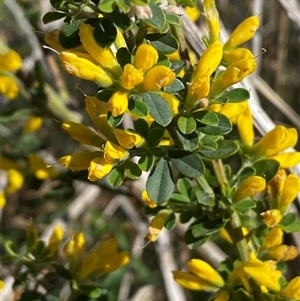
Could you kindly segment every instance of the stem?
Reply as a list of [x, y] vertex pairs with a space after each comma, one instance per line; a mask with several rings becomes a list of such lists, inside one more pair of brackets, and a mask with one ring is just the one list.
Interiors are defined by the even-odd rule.
[[249, 259], [249, 251], [247, 242], [242, 232], [240, 219], [237, 213], [233, 212], [229, 221], [225, 226], [234, 242], [237, 248], [240, 257], [243, 263], [246, 263]]
[[147, 27], [146, 27], [142, 24], [141, 23], [136, 34], [136, 44], [137, 46], [143, 43], [143, 40], [147, 31]]
[[214, 198], [215, 194], [214, 196], [214, 192], [213, 190], [208, 183], [203, 175], [199, 176], [196, 179], [197, 182], [204, 191], [208, 196]]
[[219, 184], [221, 188], [222, 194], [225, 195], [225, 187], [227, 186], [228, 182], [226, 175], [224, 171], [223, 164], [221, 160], [222, 159], [215, 159], [217, 160], [212, 160], [212, 161], [214, 172], [217, 178]]

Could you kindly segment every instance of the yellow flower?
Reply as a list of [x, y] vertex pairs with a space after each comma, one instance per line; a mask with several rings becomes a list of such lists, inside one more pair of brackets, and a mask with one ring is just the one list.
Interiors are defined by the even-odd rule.
[[145, 238], [146, 241], [156, 241], [161, 231], [169, 217], [172, 212], [170, 209], [161, 209], [152, 219], [150, 225], [148, 229], [148, 232]]
[[210, 41], [211, 43], [219, 39], [220, 33], [220, 27], [218, 10], [216, 9], [215, 2], [214, 0], [204, 0], [203, 3], [204, 12], [206, 19], [206, 23], [208, 27], [209, 31]]
[[61, 226], [56, 226], [53, 231], [48, 244], [47, 247], [51, 254], [55, 254], [59, 249], [60, 244], [63, 238], [63, 230]]
[[63, 166], [68, 168], [72, 170], [72, 171], [76, 171], [88, 169], [92, 160], [104, 154], [102, 153], [104, 152], [96, 151], [94, 152], [84, 152], [76, 153], [62, 157], [58, 160], [58, 163], [62, 164]]
[[107, 103], [107, 109], [109, 112], [110, 110], [113, 117], [116, 117], [125, 113], [128, 107], [128, 98], [127, 93], [123, 92], [117, 91], [111, 97]]
[[224, 46], [224, 50], [237, 47], [239, 45], [251, 39], [254, 35], [256, 31], [259, 26], [259, 17], [257, 16], [251, 16], [239, 24], [232, 33], [227, 41]]
[[128, 130], [114, 129], [114, 132], [118, 141], [120, 145], [126, 149], [130, 149], [136, 146], [140, 146], [144, 141], [144, 139], [138, 134], [134, 132], [132, 132]]
[[221, 291], [214, 300], [215, 301], [225, 301], [229, 300], [229, 297], [228, 292], [224, 291]]
[[107, 162], [103, 157], [99, 157], [94, 159], [90, 162], [90, 164], [88, 178], [91, 181], [95, 181], [99, 179], [101, 179], [108, 174], [109, 174], [113, 167], [113, 165], [111, 162]]
[[155, 91], [167, 86], [172, 83], [176, 76], [174, 72], [169, 68], [165, 66], [160, 65], [156, 66], [147, 71], [148, 72], [144, 75], [144, 79], [142, 84], [145, 91]]
[[248, 277], [251, 277], [258, 285], [262, 285], [267, 287], [269, 289], [276, 292], [279, 292], [280, 290], [279, 278], [281, 277], [281, 273], [280, 271], [275, 269], [275, 265], [273, 261], [268, 261], [264, 262], [256, 258], [252, 255], [250, 259], [245, 263], [243, 264], [243, 268]]
[[273, 156], [271, 158], [279, 162], [281, 167], [284, 168], [290, 168], [300, 163], [300, 152], [289, 152], [285, 153], [281, 153]]
[[142, 199], [150, 208], [154, 208], [157, 207], [157, 204], [152, 201], [149, 196], [146, 190], [145, 189], [142, 193]]
[[85, 144], [93, 146], [102, 147], [102, 146], [106, 141], [105, 139], [100, 136], [95, 132], [88, 127], [83, 125], [82, 124], [70, 121], [65, 121], [62, 125], [62, 129], [66, 131], [73, 139], [82, 143]]
[[269, 248], [280, 245], [282, 243], [284, 234], [283, 230], [277, 227], [273, 228], [272, 228], [265, 237], [264, 240], [263, 248]]
[[295, 300], [300, 300], [300, 276], [296, 276], [298, 277], [293, 278], [288, 284], [281, 292], [281, 294], [285, 297]]
[[277, 246], [275, 246], [265, 251], [264, 254], [269, 258], [274, 260], [283, 261], [287, 261], [292, 260], [300, 254], [295, 246], [279, 245]]
[[185, 288], [193, 290], [216, 291], [220, 288], [224, 286], [224, 281], [218, 272], [205, 262], [199, 259], [193, 259], [188, 262], [187, 266], [190, 272], [173, 271], [173, 275], [176, 282]]
[[131, 64], [126, 64], [124, 67], [124, 69], [121, 77], [120, 80], [122, 87], [128, 90], [130, 90], [134, 88], [137, 85], [143, 82], [144, 76], [143, 78], [143, 73], [142, 71], [137, 69]]
[[29, 164], [31, 172], [34, 174], [37, 179], [41, 180], [45, 180], [49, 178], [53, 178], [57, 176], [58, 174], [58, 172], [52, 167], [47, 166], [46, 162], [44, 161], [42, 157], [41, 157], [36, 154], [32, 153], [33, 154], [29, 154]]
[[211, 95], [216, 95], [220, 93], [226, 89], [227, 88], [241, 81], [247, 76], [254, 72], [256, 68], [256, 63], [254, 59], [241, 59], [230, 64], [226, 70], [219, 76], [213, 84], [211, 91]]
[[223, 45], [217, 40], [209, 46], [204, 52], [200, 59], [196, 68], [193, 74], [191, 86], [189, 88], [187, 100], [187, 106], [191, 107], [196, 101], [200, 99], [208, 96], [210, 89], [210, 77], [216, 69], [221, 62]]
[[261, 213], [261, 217], [262, 215], [264, 219], [263, 222], [269, 227], [273, 227], [275, 226], [281, 221], [282, 217], [281, 212], [277, 209], [272, 209], [274, 210], [269, 210], [265, 212]]
[[78, 268], [80, 264], [82, 257], [85, 240], [84, 234], [81, 232], [77, 232], [79, 233], [76, 233], [68, 240], [63, 249], [63, 251], [70, 265], [70, 269], [71, 273], [74, 273]]
[[200, 12], [197, 6], [191, 7], [187, 6], [184, 8], [186, 13], [191, 20], [192, 21], [194, 22], [198, 20], [200, 16]]
[[20, 56], [16, 51], [12, 50], [11, 50], [1, 55], [0, 56], [0, 93], [2, 94], [9, 99], [13, 99], [18, 95], [19, 89], [17, 85], [15, 80], [13, 78], [9, 73], [18, 70], [22, 65], [22, 61]]
[[93, 81], [102, 86], [105, 87], [111, 86], [113, 83], [112, 79], [101, 66], [96, 65], [91, 57], [90, 58], [80, 57], [78, 52], [77, 54], [63, 51], [60, 55], [60, 58], [62, 66], [67, 72], [80, 78], [86, 80]]
[[93, 34], [94, 29], [91, 25], [83, 23], [79, 24], [79, 32], [80, 40], [82, 44], [86, 50], [100, 66], [106, 70], [117, 78], [121, 75], [121, 68], [115, 56], [110, 48], [106, 49], [99, 46], [95, 40]]
[[37, 131], [42, 126], [43, 120], [41, 117], [37, 116], [30, 116], [30, 117], [27, 122], [24, 128], [24, 133], [28, 133]]
[[233, 196], [233, 201], [236, 202], [243, 199], [247, 197], [250, 197], [254, 195], [259, 192], [263, 191], [265, 188], [266, 183], [264, 178], [257, 176], [250, 176], [242, 182], [235, 192]]
[[104, 148], [104, 159], [109, 162], [116, 160], [120, 160], [124, 158], [125, 157], [127, 153], [126, 149], [125, 149], [122, 147], [109, 141], [107, 141]]
[[258, 157], [269, 157], [273, 156], [286, 149], [295, 145], [298, 139], [297, 130], [293, 128], [287, 128], [281, 125], [277, 125], [274, 129], [267, 133], [253, 146], [252, 151], [253, 154]]
[[254, 56], [250, 50], [246, 48], [235, 48], [237, 49], [232, 49], [224, 52], [222, 60], [230, 64], [236, 61], [243, 59], [254, 59]]
[[4, 287], [4, 281], [0, 280], [0, 291], [2, 291]]
[[138, 48], [136, 52], [135, 57], [134, 67], [137, 69], [147, 70], [153, 67], [156, 63], [158, 59], [158, 55], [157, 51], [153, 46], [146, 44], [141, 44]]

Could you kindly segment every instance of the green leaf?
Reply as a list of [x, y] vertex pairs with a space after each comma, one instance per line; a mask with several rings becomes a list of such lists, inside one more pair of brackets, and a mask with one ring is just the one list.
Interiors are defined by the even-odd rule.
[[142, 135], [145, 138], [147, 138], [149, 127], [148, 123], [143, 119], [138, 119], [134, 121], [134, 125], [135, 131]]
[[114, 25], [109, 19], [103, 19], [105, 18], [99, 20], [101, 21], [95, 26], [94, 35], [93, 33], [94, 38], [98, 45], [102, 47], [102, 48], [106, 48], [110, 46], [115, 40], [117, 35], [117, 31], [115, 26]]
[[190, 226], [190, 228], [194, 237], [201, 237], [206, 236], [219, 231], [223, 228], [226, 222], [225, 222], [221, 220], [208, 220], [203, 222], [201, 222], [197, 221]]
[[172, 229], [173, 229], [176, 224], [176, 218], [174, 213], [171, 213], [169, 217], [164, 226], [166, 229], [170, 231]]
[[123, 121], [124, 115], [125, 114], [120, 115], [116, 117], [114, 117], [112, 116], [110, 111], [108, 111], [107, 116], [107, 121], [110, 126], [114, 128], [118, 126]]
[[194, 112], [192, 114], [193, 118], [199, 122], [206, 125], [214, 126], [218, 125], [219, 121], [219, 119], [216, 113], [208, 111], [202, 110], [204, 111], [200, 111]]
[[126, 32], [127, 31], [130, 29], [133, 24], [133, 21], [129, 18], [127, 14], [122, 13], [117, 7], [116, 9], [112, 10], [114, 11], [110, 14], [110, 18], [113, 23], [119, 28]]
[[65, 13], [55, 12], [48, 12], [43, 16], [42, 20], [44, 24], [47, 24], [60, 19], [65, 17], [66, 15]]
[[16, 246], [12, 241], [8, 240], [9, 241], [5, 241], [5, 248], [8, 253], [13, 256], [18, 256], [18, 251]]
[[241, 88], [235, 88], [237, 89], [230, 90], [230, 91], [223, 94], [218, 98], [214, 100], [214, 102], [223, 103], [237, 103], [250, 99], [250, 94], [248, 90]]
[[182, 143], [185, 149], [192, 152], [194, 150], [199, 147], [200, 140], [203, 135], [197, 131], [195, 131], [190, 134], [184, 134], [178, 129], [176, 129], [176, 133], [179, 139]]
[[196, 125], [197, 125], [195, 120], [193, 119], [195, 118], [184, 116], [182, 116], [178, 119], [177, 124], [177, 125], [180, 131], [184, 134], [190, 134], [196, 129]]
[[98, 91], [96, 95], [96, 98], [100, 100], [101, 101], [108, 102], [111, 97], [114, 93], [116, 91], [114, 91], [107, 89], [102, 89]]
[[179, 25], [181, 24], [180, 19], [177, 15], [170, 13], [165, 13], [167, 23], [174, 25]]
[[218, 124], [214, 126], [206, 125], [208, 126], [200, 127], [199, 129], [202, 133], [210, 135], [223, 135], [228, 133], [231, 132], [232, 128], [232, 125], [229, 119], [224, 115], [220, 113], [216, 112], [212, 113], [215, 114], [216, 114], [219, 120]]
[[238, 184], [242, 183], [244, 180], [251, 176], [255, 175], [255, 169], [253, 167], [249, 166], [248, 166], [244, 168], [243, 168], [239, 175], [239, 177]]
[[83, 292], [87, 295], [92, 298], [96, 298], [100, 297], [102, 293], [102, 289], [97, 286], [93, 285], [81, 285], [79, 288], [79, 290]]
[[149, 171], [152, 167], [154, 163], [154, 156], [150, 153], [146, 153], [142, 155], [139, 160], [138, 163], [139, 166], [142, 171]]
[[184, 89], [185, 89], [185, 88], [184, 84], [178, 79], [176, 77], [169, 86], [165, 87], [164, 91], [167, 93], [172, 93], [170, 94], [176, 93]]
[[192, 233], [192, 229], [188, 229], [185, 234], [184, 238], [185, 242], [188, 246], [191, 249], [195, 249], [199, 247], [205, 243], [210, 239], [210, 235], [208, 235], [203, 237], [197, 238], [199, 237], [194, 237]]
[[58, 38], [59, 42], [61, 46], [67, 49], [72, 48], [74, 48], [81, 45], [81, 42], [79, 36], [79, 22], [76, 22], [74, 21], [70, 24], [65, 23], [59, 33]]
[[271, 159], [266, 159], [264, 160], [260, 160], [254, 163], [252, 166], [255, 170], [255, 175], [265, 178], [266, 182], [267, 183], [272, 180], [277, 173], [280, 167], [280, 163], [278, 161]]
[[285, 214], [279, 223], [278, 226], [286, 232], [288, 233], [293, 232], [299, 232], [300, 230], [300, 221], [298, 220], [297, 219], [295, 213], [291, 212], [292, 213]]
[[141, 176], [142, 172], [142, 171], [139, 166], [135, 163], [131, 161], [127, 160], [124, 165], [125, 165], [125, 170], [127, 177], [134, 180], [139, 178]]
[[107, 13], [111, 13], [113, 10], [115, 6], [115, 0], [104, 0], [100, 1], [100, 2], [98, 6], [101, 11]]
[[175, 37], [167, 33], [162, 34], [156, 33], [152, 34], [148, 34], [146, 37], [147, 40], [149, 40], [151, 45], [157, 50], [159, 54], [169, 54], [173, 53], [178, 50], [179, 46], [178, 47], [178, 42]]
[[69, 270], [62, 265], [60, 264], [55, 263], [51, 263], [51, 266], [56, 270], [59, 275], [60, 276], [65, 279], [70, 280], [72, 280], [73, 279], [72, 275]]
[[207, 148], [212, 150], [216, 150], [218, 147], [217, 141], [223, 138], [222, 136], [218, 135], [204, 135], [204, 137], [202, 137], [200, 141], [202, 145], [202, 147]]
[[212, 207], [213, 206], [215, 205], [215, 201], [214, 198], [206, 194], [203, 190], [198, 187], [195, 187], [195, 194], [197, 199], [200, 204]]
[[147, 19], [141, 19], [141, 22], [145, 25], [152, 27], [160, 31], [165, 27], [166, 23], [166, 19], [164, 14], [160, 7], [152, 2], [150, 2], [149, 5], [152, 11], [152, 17]]
[[130, 11], [130, 4], [128, 3], [124, 0], [115, 0], [116, 5], [119, 7], [122, 12], [126, 14], [127, 13]]
[[150, 150], [153, 155], [158, 158], [162, 158], [166, 156], [167, 154], [167, 152], [165, 148], [158, 146], [156, 147], [155, 147]]
[[195, 154], [187, 151], [181, 150], [183, 151], [175, 151], [170, 153], [170, 159], [179, 172], [188, 177], [193, 178], [194, 178], [203, 174], [205, 169], [204, 165], [200, 158]]
[[147, 136], [147, 143], [150, 148], [157, 146], [161, 141], [163, 137], [165, 132], [165, 128], [161, 127], [153, 127], [155, 128], [150, 129]]
[[193, 212], [191, 211], [185, 211], [181, 212], [181, 213], [179, 217], [180, 223], [184, 224], [185, 223], [189, 222], [193, 216]]
[[169, 203], [171, 202], [172, 204], [179, 205], [186, 205], [190, 204], [191, 200], [186, 196], [178, 193], [173, 193], [170, 198]]
[[42, 301], [43, 296], [42, 294], [35, 291], [32, 291], [28, 290], [23, 293], [22, 294], [18, 300], [21, 301], [31, 301], [33, 300], [38, 301]]
[[184, 68], [185, 64], [184, 62], [179, 60], [174, 60], [176, 61], [171, 61], [171, 64], [170, 69], [177, 74]]
[[122, 164], [112, 169], [112, 170], [109, 174], [108, 178], [108, 182], [113, 186], [119, 186], [123, 183], [124, 175], [124, 165]]
[[219, 140], [221, 141], [217, 141], [218, 147], [216, 150], [206, 149], [201, 148], [199, 151], [205, 158], [210, 159], [220, 159], [228, 157], [232, 155], [238, 151], [238, 147], [236, 143], [234, 141], [228, 140]]
[[192, 188], [193, 187], [190, 179], [185, 177], [183, 178], [179, 178], [177, 182], [177, 188], [180, 193], [185, 196], [189, 198], [190, 196], [190, 192]]
[[174, 189], [174, 185], [170, 168], [167, 160], [161, 158], [156, 164], [154, 168], [148, 178], [146, 185], [146, 189], [151, 200], [158, 204], [162, 204], [168, 201]]
[[256, 207], [256, 203], [253, 200], [249, 199], [244, 199], [238, 202], [233, 204], [232, 206], [234, 209], [236, 211], [242, 215], [246, 214], [251, 208], [255, 208]]
[[119, 64], [120, 64], [123, 69], [126, 64], [131, 64], [131, 54], [127, 48], [123, 47], [119, 49], [118, 50], [116, 56], [117, 59]]
[[142, 101], [131, 97], [129, 100], [128, 104], [128, 108], [131, 113], [138, 117], [144, 118], [142, 117], [147, 117], [148, 113], [148, 108], [146, 104]]
[[149, 92], [150, 93], [145, 93], [143, 99], [146, 104], [147, 105], [149, 110], [149, 114], [160, 124], [163, 126], [166, 126], [171, 122], [172, 118], [172, 112], [170, 107], [166, 100], [158, 94], [153, 93]]

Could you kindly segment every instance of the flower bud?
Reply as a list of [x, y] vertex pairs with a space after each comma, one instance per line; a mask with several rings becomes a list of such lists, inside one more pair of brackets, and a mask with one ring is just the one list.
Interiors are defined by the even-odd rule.
[[109, 112], [110, 110], [113, 117], [116, 117], [123, 114], [127, 111], [128, 105], [128, 98], [127, 93], [126, 93], [118, 91], [112, 95], [107, 103], [107, 109]]
[[216, 9], [215, 2], [214, 0], [204, 0], [203, 3], [204, 13], [206, 18], [206, 22], [209, 30], [210, 42], [214, 42], [214, 41], [219, 39], [220, 33], [220, 27], [218, 10]]
[[144, 140], [140, 135], [134, 132], [132, 132], [128, 130], [114, 129], [114, 132], [118, 141], [120, 145], [126, 149], [130, 149], [136, 146], [139, 146]]
[[87, 52], [95, 59], [100, 66], [108, 71], [117, 78], [121, 75], [121, 68], [115, 56], [110, 48], [106, 49], [99, 46], [95, 40], [93, 34], [94, 29], [91, 25], [83, 23], [79, 24], [79, 36], [82, 43]]
[[94, 159], [90, 162], [90, 164], [88, 178], [91, 181], [95, 181], [99, 179], [101, 179], [108, 174], [109, 174], [113, 167], [113, 165], [111, 162], [107, 162], [103, 157], [99, 157]]
[[143, 73], [141, 70], [137, 70], [132, 64], [126, 64], [124, 67], [124, 69], [120, 80], [122, 87], [128, 90], [130, 90], [134, 88], [137, 85], [143, 82], [144, 76], [143, 78]]
[[223, 61], [230, 64], [236, 61], [243, 59], [254, 59], [254, 56], [250, 50], [246, 48], [239, 48], [235, 49], [232, 49], [224, 52], [223, 55]]
[[275, 226], [281, 221], [282, 217], [282, 216], [279, 210], [277, 209], [272, 209], [274, 210], [269, 210], [260, 214], [263, 218], [264, 219], [263, 222], [269, 227], [273, 227]]
[[275, 227], [276, 228], [272, 228], [265, 237], [264, 239], [264, 243], [263, 248], [269, 248], [280, 245], [282, 243], [284, 234], [283, 230], [281, 228]]
[[119, 160], [123, 159], [126, 155], [127, 153], [126, 149], [125, 149], [122, 147], [109, 141], [107, 141], [104, 148], [104, 159], [109, 162], [111, 162], [115, 160]]
[[55, 254], [59, 249], [60, 244], [63, 238], [63, 230], [61, 226], [56, 226], [53, 231], [50, 238], [47, 248], [50, 252], [51, 254]]
[[293, 300], [300, 300], [300, 288], [299, 290], [300, 284], [300, 276], [296, 276], [298, 277], [293, 278], [288, 284], [281, 292], [281, 296], [282, 294], [283, 296]]
[[158, 55], [157, 51], [153, 46], [146, 44], [141, 44], [137, 49], [135, 56], [135, 58], [134, 67], [138, 69], [147, 70], [153, 67], [153, 65], [155, 65], [158, 59]]
[[228, 40], [224, 45], [224, 49], [229, 49], [234, 48], [243, 43], [251, 39], [254, 35], [256, 31], [259, 26], [259, 17], [257, 16], [252, 16], [246, 19], [237, 26], [230, 36]]
[[67, 52], [62, 52], [60, 56], [61, 63], [63, 68], [69, 73], [83, 79], [96, 82], [103, 87], [107, 87], [112, 85], [113, 81], [109, 75], [99, 66], [95, 65], [92, 61], [85, 58], [80, 57], [76, 54]]

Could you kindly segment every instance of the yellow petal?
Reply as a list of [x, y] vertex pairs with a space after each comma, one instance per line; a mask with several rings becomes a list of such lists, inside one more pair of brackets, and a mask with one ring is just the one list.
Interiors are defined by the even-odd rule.
[[37, 154], [31, 153], [33, 154], [29, 154], [29, 164], [31, 172], [35, 175], [36, 178], [40, 180], [44, 180], [49, 178], [53, 178], [57, 176], [58, 174], [56, 170], [52, 167], [51, 166], [49, 167], [43, 159], [43, 158], [37, 155]]
[[252, 16], [246, 19], [237, 26], [230, 36], [228, 40], [225, 44], [224, 47], [226, 49], [234, 48], [239, 45], [251, 39], [254, 35], [256, 31], [259, 26], [259, 17], [257, 16]]
[[113, 164], [109, 162], [106, 161], [103, 157], [99, 157], [92, 160], [90, 163], [88, 178], [91, 181], [95, 181], [101, 179], [108, 174], [112, 170], [113, 166]]
[[132, 89], [137, 85], [143, 82], [144, 76], [143, 78], [143, 73], [142, 71], [137, 69], [131, 64], [126, 64], [124, 67], [124, 69], [120, 80], [122, 87], [128, 90], [130, 90]]
[[11, 194], [15, 192], [20, 189], [23, 185], [24, 181], [24, 178], [22, 174], [17, 170], [13, 169], [8, 169], [6, 175], [8, 184], [7, 185], [5, 189], [5, 193], [7, 194]]
[[272, 209], [274, 210], [269, 210], [260, 214], [264, 218], [263, 222], [269, 227], [273, 227], [275, 226], [281, 221], [282, 217], [281, 212], [277, 209]]
[[282, 291], [281, 294], [286, 297], [295, 300], [300, 300], [300, 276], [296, 276], [298, 277], [293, 278], [288, 284]]
[[166, 93], [164, 92], [160, 94], [168, 103], [171, 109], [173, 117], [174, 116], [179, 113], [179, 105], [180, 103], [178, 99], [172, 94]]
[[220, 287], [224, 286], [224, 281], [223, 279], [218, 272], [207, 263], [205, 261], [198, 259], [193, 259], [188, 262], [187, 266], [190, 271], [197, 276], [202, 279], [205, 280], [211, 284], [211, 286]]
[[117, 28], [117, 35], [116, 39], [114, 43], [117, 49], [123, 48], [127, 48], [127, 45], [123, 35], [121, 31]]
[[228, 291], [221, 291], [214, 300], [215, 301], [225, 301], [229, 300], [229, 296], [227, 292]]
[[273, 228], [272, 228], [265, 237], [264, 242], [263, 248], [269, 248], [280, 245], [282, 243], [284, 234], [283, 230], [277, 227]]
[[252, 115], [250, 107], [248, 101], [247, 102], [247, 106], [243, 112], [243, 113], [237, 116], [236, 122], [238, 130], [242, 143], [248, 148], [252, 147], [254, 139], [254, 131], [253, 126]]
[[150, 208], [154, 208], [157, 207], [157, 204], [152, 201], [149, 196], [146, 190], [145, 189], [142, 193], [142, 199]]
[[61, 226], [56, 226], [53, 231], [48, 244], [47, 249], [53, 254], [57, 252], [59, 248], [61, 242], [63, 238], [63, 230]]
[[285, 153], [281, 153], [273, 156], [270, 158], [273, 159], [279, 162], [281, 168], [289, 168], [293, 167], [298, 164], [300, 164], [300, 152], [289, 152]]
[[214, 42], [214, 41], [219, 39], [220, 33], [220, 27], [218, 10], [216, 9], [215, 2], [214, 0], [204, 0], [203, 3], [204, 12], [206, 19], [206, 23], [208, 27], [209, 30], [210, 42]]
[[101, 137], [95, 132], [88, 127], [83, 125], [82, 124], [70, 121], [67, 121], [62, 124], [62, 129], [66, 131], [73, 139], [82, 143], [85, 144], [98, 147], [102, 147], [102, 146], [106, 141], [105, 139]]
[[85, 242], [85, 238], [83, 233], [81, 232], [77, 232], [68, 240], [63, 249], [63, 251], [68, 260], [69, 261], [75, 263], [73, 264], [78, 264], [81, 260], [82, 255]]
[[118, 91], [112, 95], [107, 103], [107, 109], [109, 112], [110, 110], [113, 117], [116, 117], [123, 114], [127, 111], [128, 105], [128, 98], [127, 93], [126, 93]]
[[198, 77], [194, 78], [190, 87], [189, 86], [189, 90], [187, 100], [187, 106], [190, 107], [198, 100], [199, 100], [208, 96], [210, 89], [210, 79], [208, 76], [204, 75], [199, 75]]
[[156, 49], [152, 46], [147, 44], [141, 44], [138, 48], [136, 52], [135, 57], [134, 67], [138, 69], [147, 70], [153, 67], [153, 65], [155, 65], [158, 59], [158, 53]]
[[17, 97], [18, 93], [19, 93], [19, 89], [14, 79], [8, 76], [2, 75], [0, 75], [0, 93], [4, 95], [6, 97], [11, 100]]
[[231, 119], [240, 115], [247, 109], [248, 105], [248, 101], [242, 101], [244, 102], [236, 103], [227, 103], [222, 106], [219, 112], [224, 115], [228, 118]]
[[37, 116], [30, 116], [30, 117], [27, 122], [24, 129], [24, 133], [28, 133], [36, 131], [42, 126], [43, 120], [41, 117]]
[[58, 163], [63, 165], [63, 166], [68, 168], [72, 170], [72, 171], [76, 171], [88, 169], [92, 160], [103, 155], [103, 152], [97, 151], [95, 152], [84, 152], [76, 153], [62, 157], [58, 160]]
[[196, 7], [198, 6], [191, 7], [187, 6], [184, 8], [186, 13], [190, 19], [194, 22], [198, 20], [200, 16], [200, 12], [198, 8]]
[[96, 60], [99, 65], [117, 78], [121, 75], [121, 68], [115, 56], [110, 48], [106, 49], [99, 46], [95, 40], [93, 34], [94, 30], [92, 26], [88, 24], [82, 23], [79, 26], [79, 34], [81, 42], [88, 53]]
[[111, 162], [109, 161], [119, 160], [123, 159], [126, 155], [127, 153], [126, 149], [125, 149], [122, 147], [109, 141], [107, 141], [104, 148], [104, 157], [106, 161]]
[[6, 203], [6, 199], [5, 195], [3, 191], [0, 191], [0, 209], [4, 207]]
[[155, 91], [167, 86], [172, 83], [175, 78], [175, 74], [171, 69], [167, 67], [162, 65], [157, 65], [159, 66], [155, 66], [152, 68], [145, 74], [143, 83], [143, 87], [145, 91]]
[[132, 132], [128, 130], [114, 129], [114, 132], [118, 141], [120, 145], [126, 149], [130, 149], [136, 146], [140, 146], [144, 141], [144, 139], [138, 134], [134, 132]]
[[212, 286], [209, 282], [199, 278], [197, 276], [187, 272], [176, 271], [172, 271], [174, 279], [178, 284], [187, 289], [193, 290], [197, 290], [202, 291], [200, 290], [209, 291], [215, 291], [219, 289], [214, 286]]
[[238, 48], [236, 49], [232, 49], [224, 52], [222, 60], [230, 64], [236, 61], [243, 59], [254, 59], [254, 56], [250, 50], [246, 48]]
[[257, 176], [250, 176], [242, 182], [236, 191], [233, 196], [233, 200], [236, 202], [244, 198], [253, 196], [255, 194], [264, 190], [265, 188], [266, 183], [264, 178]]
[[296, 174], [290, 173], [287, 177], [285, 181], [283, 186], [279, 204], [279, 208], [282, 213], [286, 212], [289, 206], [295, 199], [300, 189], [300, 184], [299, 179]]
[[12, 72], [18, 70], [22, 65], [22, 60], [20, 56], [16, 51], [12, 50], [11, 50], [0, 56], [0, 71], [10, 71]]
[[81, 57], [74, 53], [65, 52], [61, 52], [60, 58], [62, 66], [67, 72], [80, 78], [86, 80], [93, 81], [104, 87], [112, 86], [113, 81], [109, 75], [105, 72], [103, 68], [94, 64], [91, 60]]
[[262, 156], [269, 157], [274, 155], [290, 147], [292, 147], [296, 144], [298, 137], [296, 129], [292, 128], [289, 129], [281, 125], [279, 125], [267, 133], [253, 146], [252, 153], [257, 156]]
[[299, 255], [298, 249], [294, 246], [280, 245], [276, 246], [275, 246], [267, 250], [266, 254], [268, 257], [268, 258], [276, 260], [285, 261], [293, 260], [295, 258]]

